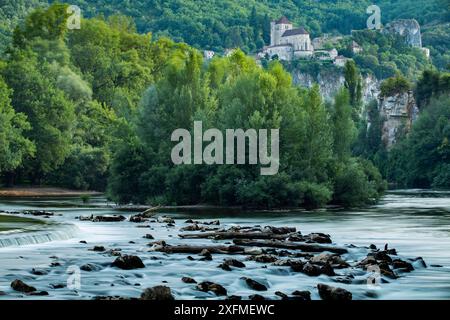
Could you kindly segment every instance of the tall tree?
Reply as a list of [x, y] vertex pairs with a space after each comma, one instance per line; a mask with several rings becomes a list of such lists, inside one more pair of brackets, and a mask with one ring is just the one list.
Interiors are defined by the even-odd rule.
[[355, 128], [351, 116], [352, 112], [348, 90], [343, 87], [336, 95], [332, 112], [333, 132], [334, 139], [333, 146], [334, 153], [339, 161], [344, 161], [349, 158], [351, 151], [351, 147], [355, 134]]
[[15, 110], [23, 113], [27, 116], [32, 128], [26, 135], [36, 146], [36, 158], [30, 159], [24, 164], [33, 174], [33, 178], [37, 183], [45, 173], [49, 172], [62, 164], [70, 149], [74, 116], [74, 106], [65, 96], [63, 92], [55, 87], [53, 82], [46, 76], [50, 73], [48, 69], [49, 65], [38, 66], [38, 60], [28, 53], [19, 52], [8, 64], [3, 73], [8, 85], [13, 89], [12, 104]]
[[13, 176], [12, 172], [22, 165], [23, 161], [28, 157], [33, 157], [35, 150], [35, 146], [30, 140], [24, 137], [24, 132], [30, 130], [30, 125], [27, 121], [25, 115], [21, 113], [16, 113], [12, 107], [10, 97], [11, 91], [7, 86], [2, 77], [0, 77], [0, 174], [7, 174], [9, 179], [8, 183], [13, 183]]
[[354, 120], [358, 119], [362, 103], [362, 78], [360, 73], [355, 63], [352, 59], [346, 62], [344, 70], [345, 83], [344, 84], [349, 93], [349, 102], [352, 107], [352, 115]]

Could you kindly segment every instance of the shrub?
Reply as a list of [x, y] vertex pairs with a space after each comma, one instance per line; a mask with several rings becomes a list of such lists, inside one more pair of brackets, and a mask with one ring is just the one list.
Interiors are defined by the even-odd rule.
[[396, 94], [403, 93], [408, 91], [411, 90], [411, 84], [406, 78], [399, 74], [394, 77], [389, 78], [385, 80], [381, 83], [380, 90], [381, 88], [381, 94], [383, 97], [392, 96]]

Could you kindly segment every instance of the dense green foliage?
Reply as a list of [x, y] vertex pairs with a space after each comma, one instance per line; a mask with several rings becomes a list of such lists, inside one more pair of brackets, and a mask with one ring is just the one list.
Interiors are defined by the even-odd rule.
[[386, 97], [395, 95], [396, 94], [407, 92], [407, 91], [411, 90], [412, 86], [410, 82], [404, 77], [400, 74], [395, 75], [397, 76], [391, 77], [383, 81], [380, 86], [380, 93], [382, 97]]
[[450, 92], [450, 73], [441, 73], [436, 71], [430, 70], [426, 70], [422, 75], [417, 83], [415, 91], [415, 96], [418, 107], [421, 108], [425, 106], [429, 103], [432, 96], [438, 96], [442, 94]]
[[[399, 72], [405, 75], [409, 78], [417, 78], [423, 70], [431, 67], [431, 63], [420, 48], [411, 47], [407, 45], [404, 38], [394, 34], [385, 34], [375, 30], [359, 30], [353, 32], [351, 39], [344, 38], [341, 44], [340, 51], [344, 54], [353, 58], [363, 72], [372, 73], [379, 79], [391, 77]], [[355, 41], [362, 46], [363, 51], [354, 55], [347, 49], [350, 41]]]
[[[136, 125], [137, 136], [119, 151], [113, 161], [110, 193], [116, 201], [161, 204], [188, 204], [205, 203], [262, 207], [296, 206], [317, 207], [332, 201], [348, 206], [360, 205], [377, 199], [384, 185], [380, 175], [373, 174], [368, 165], [352, 157], [350, 148], [354, 137], [354, 129], [348, 92], [345, 88], [339, 93], [334, 104], [328, 110], [322, 101], [317, 85], [309, 90], [300, 90], [292, 86], [291, 78], [278, 62], [272, 62], [266, 70], [259, 68], [254, 61], [238, 50], [230, 58], [215, 58], [205, 67], [199, 54], [194, 51], [182, 52], [169, 63], [164, 76], [147, 90], [142, 100]], [[236, 128], [280, 128], [281, 151], [280, 172], [273, 176], [260, 176], [259, 165], [173, 165], [169, 157], [174, 144], [170, 140], [171, 132], [179, 127], [193, 131], [193, 120], [201, 120], [205, 126], [221, 129]], [[343, 192], [342, 186], [350, 173], [360, 184], [345, 187], [350, 192]]]
[[9, 172], [15, 170], [22, 162], [26, 157], [34, 155], [35, 148], [31, 141], [23, 136], [24, 132], [30, 129], [30, 126], [24, 114], [16, 113], [12, 107], [10, 99], [11, 91], [7, 86], [2, 77], [0, 77], [0, 172]]
[[[360, 71], [376, 73], [379, 67], [383, 75], [395, 76], [399, 71], [414, 78], [418, 71], [429, 66], [422, 53], [406, 47], [396, 38], [372, 37], [370, 32], [360, 39], [365, 51], [344, 67], [345, 84], [331, 103], [323, 103], [318, 86], [306, 89], [293, 86], [291, 77], [278, 61], [270, 61], [262, 68], [242, 51], [237, 49], [230, 57], [218, 57], [206, 62], [195, 47], [221, 49], [238, 46], [250, 52], [267, 43], [267, 22], [270, 17], [286, 14], [297, 24], [305, 24], [316, 34], [326, 31], [337, 32], [362, 27], [367, 17], [364, 6], [355, 10], [348, 0], [331, 6], [330, 1], [266, 1], [141, 1], [128, 5], [113, 1], [93, 9], [97, 2], [86, 0], [80, 4], [88, 16], [103, 12], [106, 17], [83, 19], [81, 30], [67, 30], [66, 25], [66, 5], [56, 4], [34, 11], [15, 30], [0, 66], [0, 174], [4, 182], [39, 183], [82, 189], [107, 190], [113, 200], [120, 203], [181, 204], [205, 203], [257, 207], [274, 207], [293, 206], [318, 207], [331, 203], [353, 206], [371, 203], [382, 194], [385, 184], [378, 170], [371, 161], [387, 176], [400, 185], [422, 185], [445, 186], [448, 177], [440, 173], [448, 164], [448, 109], [434, 97], [444, 94], [449, 86], [448, 74], [424, 73], [415, 92], [424, 110], [424, 119], [417, 122], [411, 134], [402, 143], [409, 154], [396, 149], [388, 154], [383, 148], [379, 129], [382, 122], [373, 104], [368, 106], [370, 128], [360, 116], [362, 83]], [[202, 120], [204, 128], [280, 129], [280, 166], [278, 175], [260, 176], [260, 165], [174, 165], [171, 160], [171, 133], [178, 128], [192, 129], [194, 120]], [[395, 162], [416, 153], [424, 157], [431, 144], [434, 157], [433, 169], [416, 181], [405, 175], [415, 170]], [[382, 89], [387, 94], [405, 89], [399, 75], [386, 81]], [[433, 143], [418, 143], [424, 132], [433, 137]], [[111, 14], [120, 11], [135, 17], [137, 28], [131, 18]], [[175, 42], [162, 35], [168, 35], [193, 45]], [[414, 162], [420, 169], [425, 159], [421, 159]], [[378, 65], [363, 64], [378, 58]], [[315, 19], [328, 18], [321, 26]], [[387, 49], [377, 41], [385, 41]], [[314, 63], [305, 67], [316, 69]], [[312, 14], [307, 17], [300, 9]], [[383, 74], [386, 64], [390, 69]]]
[[[114, 0], [110, 1], [98, 0], [85, 0], [74, 3], [67, 1], [60, 1], [80, 5], [84, 16], [91, 17], [102, 15], [108, 17], [119, 13], [133, 18], [140, 33], [152, 32], [155, 38], [168, 36], [177, 41], [182, 41], [200, 49], [211, 49], [221, 52], [226, 48], [240, 47], [246, 52], [253, 52], [269, 42], [270, 35], [269, 20], [285, 15], [295, 24], [304, 26], [315, 37], [325, 33], [347, 35], [352, 30], [365, 29], [367, 17], [366, 8], [374, 3], [368, 0], [355, 2], [351, 0], [322, 0], [318, 1], [302, 0], [267, 0], [263, 1], [253, 0], [163, 0], [138, 0], [130, 1]], [[402, 0], [398, 1], [380, 0], [375, 3], [381, 8], [381, 16], [383, 25], [395, 19], [416, 19], [423, 26], [425, 46], [430, 48], [435, 64], [443, 70], [450, 62], [448, 53], [449, 43], [450, 14], [448, 0]], [[18, 21], [22, 20], [31, 9], [38, 6], [47, 6], [51, 0], [2, 0], [0, 8], [0, 49], [5, 47]], [[400, 65], [396, 61], [377, 56], [379, 64], [374, 72], [392, 77], [392, 66], [386, 62], [393, 62], [403, 73], [414, 62], [408, 61], [406, 66]], [[398, 52], [412, 58], [410, 53]], [[371, 42], [372, 47], [378, 44]], [[398, 59], [405, 61], [406, 57]], [[423, 64], [419, 60], [416, 64]], [[371, 56], [376, 56], [372, 51]], [[385, 50], [385, 54], [391, 50]], [[371, 63], [371, 57], [367, 63]]]
[[[409, 130], [398, 130], [396, 139], [397, 141], [388, 151], [382, 139], [382, 129], [383, 121], [378, 110], [376, 101], [367, 105], [367, 121], [363, 121], [356, 141], [353, 146], [353, 153], [359, 156], [372, 161], [378, 168], [383, 175], [394, 187], [405, 188], [450, 188], [450, 182], [450, 149], [449, 145], [450, 133], [450, 89], [449, 74], [429, 70], [424, 72], [415, 86], [414, 91], [420, 111], [419, 115]], [[399, 75], [382, 82], [382, 95], [389, 96], [411, 88], [411, 84]]]
[[401, 141], [395, 145], [393, 149], [390, 153], [387, 171], [388, 178], [399, 187], [438, 188], [450, 188], [450, 97], [448, 93], [432, 99], [414, 125], [410, 134]]

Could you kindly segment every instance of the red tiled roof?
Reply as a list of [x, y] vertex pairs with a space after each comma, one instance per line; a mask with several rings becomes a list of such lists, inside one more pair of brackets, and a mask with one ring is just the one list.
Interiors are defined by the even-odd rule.
[[274, 22], [277, 24], [291, 24], [291, 22], [284, 16], [279, 19]]

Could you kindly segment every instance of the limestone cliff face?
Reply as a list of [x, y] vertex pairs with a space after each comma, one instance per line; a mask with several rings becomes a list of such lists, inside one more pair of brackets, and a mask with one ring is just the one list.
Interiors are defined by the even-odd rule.
[[419, 23], [414, 19], [400, 19], [391, 22], [387, 24], [383, 31], [384, 32], [396, 34], [405, 37], [406, 43], [411, 46], [414, 47], [422, 48], [422, 41], [420, 27]]
[[418, 113], [418, 109], [412, 91], [402, 93], [399, 93], [392, 96], [379, 98], [378, 108], [383, 121], [382, 134], [382, 138], [388, 149], [396, 142], [397, 135], [401, 129], [408, 131], [416, 118]]
[[[297, 71], [292, 72], [294, 84], [309, 88], [315, 83], [319, 84], [321, 93], [325, 100], [332, 100], [337, 91], [343, 86], [345, 81], [343, 72], [321, 72], [316, 76], [315, 76]], [[363, 78], [363, 101], [365, 104], [374, 99], [378, 98], [380, 90], [380, 81], [373, 76], [369, 75], [364, 77]]]
[[[387, 97], [380, 96], [380, 87], [381, 81], [372, 76], [368, 75], [363, 78], [363, 102], [365, 105], [375, 99], [378, 103], [378, 109], [383, 120], [383, 128], [382, 137], [385, 144], [389, 149], [396, 142], [397, 134], [400, 130], [409, 130], [418, 113], [418, 109], [412, 91], [401, 93]], [[345, 80], [342, 72], [322, 72], [315, 76], [297, 71], [292, 72], [294, 84], [310, 88], [314, 83], [318, 83], [320, 87], [321, 93], [325, 100], [331, 101], [336, 93], [344, 84]]]

